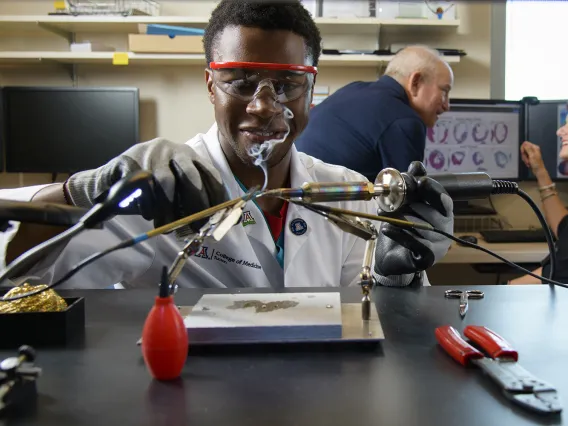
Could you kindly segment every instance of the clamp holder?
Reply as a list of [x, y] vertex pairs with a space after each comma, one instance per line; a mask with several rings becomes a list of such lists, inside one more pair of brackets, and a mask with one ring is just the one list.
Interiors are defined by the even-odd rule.
[[371, 307], [372, 303], [370, 296], [372, 290], [376, 284], [376, 281], [372, 274], [372, 264], [374, 256], [378, 234], [376, 227], [368, 220], [361, 221], [361, 218], [348, 216], [340, 213], [335, 213], [319, 209], [317, 204], [308, 204], [300, 202], [296, 203], [314, 212], [323, 216], [329, 221], [338, 227], [343, 231], [351, 234], [366, 240], [366, 244], [361, 273], [359, 276], [359, 283], [361, 287], [363, 295], [362, 302], [362, 318], [365, 322], [371, 318]]
[[169, 295], [173, 294], [177, 292], [178, 287], [175, 283], [184, 266], [187, 259], [198, 252], [207, 238], [212, 237], [219, 242], [229, 231], [232, 227], [241, 221], [242, 217], [243, 209], [248, 201], [254, 197], [258, 191], [258, 187], [254, 187], [234, 205], [229, 208], [223, 209], [212, 215], [207, 223], [202, 227], [198, 233], [187, 239], [184, 246], [178, 253], [174, 261], [168, 271]]
[[41, 368], [37, 367], [33, 364], [35, 357], [35, 352], [32, 347], [24, 345], [20, 347], [18, 356], [6, 358], [0, 362], [0, 414], [10, 407], [24, 403], [33, 398], [37, 395], [36, 380], [42, 371]]

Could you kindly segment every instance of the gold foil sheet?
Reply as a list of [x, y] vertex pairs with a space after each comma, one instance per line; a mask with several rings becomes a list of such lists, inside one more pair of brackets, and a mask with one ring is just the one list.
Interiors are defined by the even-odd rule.
[[[53, 290], [49, 289], [39, 294], [4, 303], [0, 297], [0, 314], [30, 312], [45, 312], [64, 311], [68, 306], [66, 301]], [[48, 286], [44, 284], [33, 286], [27, 283], [13, 288], [2, 297], [8, 298], [26, 293], [35, 292]]]

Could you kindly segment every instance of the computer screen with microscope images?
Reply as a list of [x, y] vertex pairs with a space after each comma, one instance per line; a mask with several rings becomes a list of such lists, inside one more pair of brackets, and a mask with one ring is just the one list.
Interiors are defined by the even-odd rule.
[[450, 110], [440, 116], [435, 126], [427, 130], [425, 157], [425, 164], [429, 174], [433, 175], [445, 173], [477, 172], [481, 171], [489, 174], [492, 178], [507, 179], [519, 179], [519, 164], [520, 156], [519, 151], [523, 118], [521, 103], [504, 101], [455, 100], [450, 103]]

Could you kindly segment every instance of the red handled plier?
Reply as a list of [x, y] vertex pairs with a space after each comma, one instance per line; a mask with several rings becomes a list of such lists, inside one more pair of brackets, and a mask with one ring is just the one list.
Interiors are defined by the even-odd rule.
[[518, 352], [500, 336], [486, 327], [469, 325], [465, 327], [463, 334], [487, 353], [490, 358], [463, 340], [455, 328], [448, 325], [436, 328], [435, 333], [437, 341], [448, 354], [458, 362], [465, 366], [471, 363], [479, 367], [500, 385], [506, 397], [516, 403], [528, 409], [543, 413], [558, 413], [562, 411], [562, 407], [556, 389], [550, 384], [536, 378], [518, 364]]

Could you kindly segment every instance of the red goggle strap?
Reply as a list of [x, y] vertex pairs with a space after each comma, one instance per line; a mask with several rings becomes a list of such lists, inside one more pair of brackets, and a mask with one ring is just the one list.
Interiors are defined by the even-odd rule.
[[242, 68], [249, 69], [268, 69], [273, 70], [294, 71], [309, 72], [307, 73], [317, 74], [317, 67], [311, 66], [288, 64], [269, 63], [249, 62], [210, 62], [209, 66], [212, 69]]

